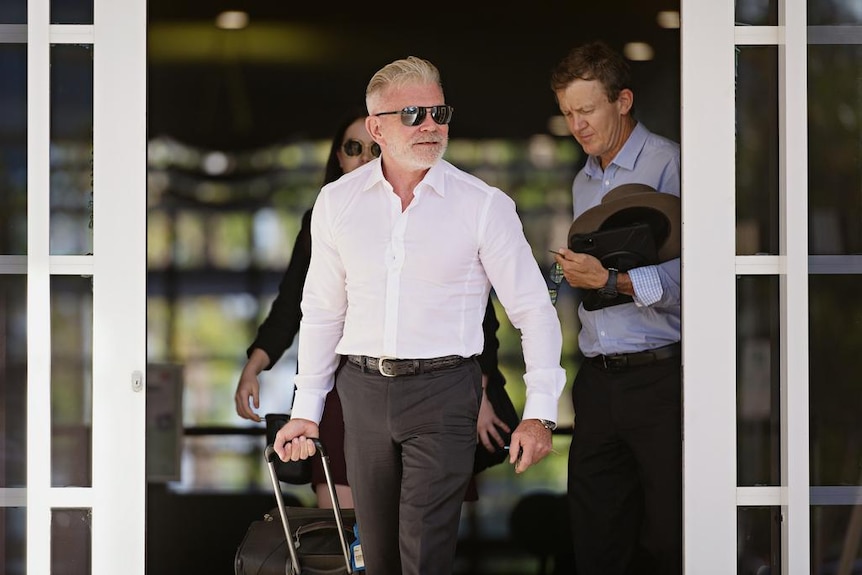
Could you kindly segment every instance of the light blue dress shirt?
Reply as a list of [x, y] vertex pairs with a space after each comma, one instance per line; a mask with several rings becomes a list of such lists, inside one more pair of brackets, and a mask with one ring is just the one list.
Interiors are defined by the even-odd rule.
[[[586, 357], [643, 351], [671, 344], [680, 341], [680, 259], [676, 258], [658, 265], [635, 268], [628, 271], [635, 291], [634, 302], [587, 312], [581, 304], [578, 311], [581, 324], [579, 339], [580, 350]], [[574, 217], [599, 204], [603, 196], [615, 187], [630, 183], [646, 184], [661, 192], [680, 196], [680, 149], [677, 143], [652, 133], [639, 122], [626, 142], [611, 163], [603, 171], [598, 158], [590, 155], [584, 167], [576, 176], [573, 183]]]

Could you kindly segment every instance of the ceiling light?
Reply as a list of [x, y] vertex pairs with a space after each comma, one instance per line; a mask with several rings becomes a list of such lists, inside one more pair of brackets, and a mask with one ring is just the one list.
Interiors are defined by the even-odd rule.
[[624, 45], [623, 52], [626, 58], [632, 61], [648, 61], [653, 59], [654, 53], [652, 46], [647, 43], [641, 42], [629, 42]]
[[657, 15], [656, 20], [659, 26], [666, 29], [680, 29], [680, 13], [677, 11], [660, 11]]
[[247, 27], [249, 19], [248, 13], [241, 11], [224, 11], [217, 15], [215, 22], [216, 26], [221, 29], [232, 30], [238, 30]]

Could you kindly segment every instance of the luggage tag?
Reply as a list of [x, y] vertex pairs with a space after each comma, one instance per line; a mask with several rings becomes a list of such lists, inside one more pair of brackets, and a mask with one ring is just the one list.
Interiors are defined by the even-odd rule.
[[365, 564], [359, 537], [358, 522], [353, 525], [353, 530], [355, 537], [354, 541], [350, 544], [351, 565], [352, 571], [365, 571]]

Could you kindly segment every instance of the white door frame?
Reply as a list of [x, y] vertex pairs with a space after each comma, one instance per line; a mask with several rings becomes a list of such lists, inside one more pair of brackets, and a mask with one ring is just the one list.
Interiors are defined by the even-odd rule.
[[[28, 358], [27, 457], [27, 574], [44, 575], [50, 574], [51, 509], [64, 508], [90, 509], [92, 514], [92, 573], [112, 574], [121, 566], [123, 573], [143, 575], [145, 566], [145, 458], [146, 232], [146, 0], [94, 0], [94, 25], [50, 25], [50, 0], [28, 0], [28, 24], [20, 27], [4, 26], [10, 38], [22, 27], [28, 47], [28, 253], [26, 257]], [[94, 56], [94, 131], [93, 135], [94, 219], [93, 255], [49, 256], [50, 48], [52, 44], [93, 44]], [[51, 488], [51, 436], [46, 414], [50, 414], [50, 280], [52, 275], [89, 275], [93, 277], [93, 368], [92, 487]]]
[[[683, 287], [684, 438], [684, 561], [686, 573], [724, 575], [737, 572], [737, 509], [761, 505], [782, 508], [782, 574], [809, 574], [810, 567], [808, 342], [807, 121], [807, 33], [805, 0], [785, 0], [779, 3], [779, 26], [736, 26], [734, 1], [681, 0], [681, 18]], [[737, 487], [736, 420], [736, 277], [740, 275], [778, 275], [780, 288], [781, 485], [772, 487]], [[767, 256], [736, 256], [735, 225], [735, 49], [737, 45], [778, 45], [779, 61], [779, 190], [780, 254]]]

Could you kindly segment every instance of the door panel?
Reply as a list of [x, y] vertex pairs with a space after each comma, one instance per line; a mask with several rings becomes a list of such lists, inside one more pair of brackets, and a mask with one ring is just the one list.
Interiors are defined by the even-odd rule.
[[145, 494], [144, 454], [145, 356], [146, 1], [79, 0], [59, 3], [50, 0], [3, 1], [0, 12], [0, 100], [5, 104], [0, 127], [0, 401], [0, 572], [9, 575], [116, 573], [144, 574]]

